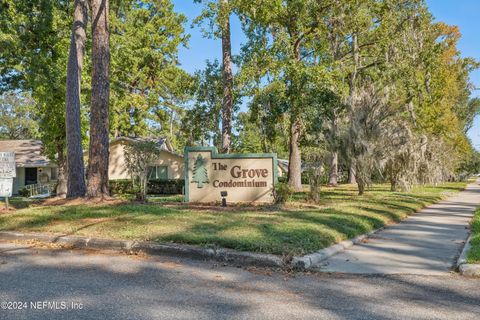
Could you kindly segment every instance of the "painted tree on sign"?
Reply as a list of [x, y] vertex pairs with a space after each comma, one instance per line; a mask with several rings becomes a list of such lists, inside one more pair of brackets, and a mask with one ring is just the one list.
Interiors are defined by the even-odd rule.
[[196, 159], [194, 164], [192, 181], [197, 183], [198, 188], [203, 188], [203, 184], [205, 183], [209, 183], [207, 169], [205, 165], [205, 160], [200, 154]]

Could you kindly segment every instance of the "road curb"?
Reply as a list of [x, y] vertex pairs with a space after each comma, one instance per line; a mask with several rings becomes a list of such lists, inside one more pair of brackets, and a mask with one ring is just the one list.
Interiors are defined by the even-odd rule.
[[315, 268], [320, 267], [321, 263], [326, 260], [332, 256], [344, 251], [349, 248], [366, 240], [367, 238], [384, 229], [386, 227], [382, 227], [369, 233], [358, 236], [352, 239], [343, 241], [331, 246], [327, 248], [322, 249], [314, 253], [299, 257], [294, 257], [292, 260], [292, 266], [296, 269], [307, 270]]
[[457, 268], [460, 274], [464, 276], [473, 277], [480, 277], [480, 264], [471, 264], [467, 263], [468, 259], [467, 260], [468, 251], [470, 250], [471, 244], [470, 245], [471, 238], [471, 234], [466, 241], [463, 249], [458, 260], [457, 261]]
[[[373, 235], [387, 227], [387, 225], [365, 234], [360, 235], [352, 239], [342, 241], [329, 247], [325, 248], [313, 253], [302, 256], [294, 256], [289, 259], [277, 255], [237, 251], [232, 249], [218, 248], [208, 248], [190, 245], [178, 244], [162, 244], [146, 241], [127, 241], [63, 235], [63, 234], [56, 235], [41, 233], [24, 233], [12, 231], [0, 231], [0, 240], [34, 240], [42, 242], [62, 244], [78, 248], [108, 250], [113, 250], [132, 253], [139, 252], [143, 252], [152, 255], [165, 255], [175, 257], [181, 257], [197, 259], [212, 260], [245, 266], [272, 267], [285, 269], [308, 270], [313, 270], [321, 266], [322, 262], [335, 255], [355, 245], [363, 242]], [[457, 267], [462, 274], [469, 275], [480, 276], [480, 265], [466, 265], [466, 254], [469, 241], [467, 242], [458, 261]]]
[[467, 264], [467, 256], [469, 249], [470, 251], [471, 244], [470, 246], [471, 235], [469, 235], [469, 236], [465, 242], [465, 244], [459, 257], [457, 261], [457, 268], [461, 268], [459, 267], [463, 264]]
[[0, 240], [9, 241], [38, 241], [48, 243], [64, 245], [82, 249], [110, 250], [131, 253], [142, 252], [151, 255], [164, 255], [172, 257], [180, 257], [197, 259], [212, 260], [245, 266], [272, 267], [285, 269], [310, 270], [320, 266], [321, 263], [332, 256], [349, 248], [354, 245], [362, 242], [369, 237], [384, 228], [384, 226], [369, 233], [358, 236], [352, 239], [343, 241], [313, 253], [302, 256], [295, 256], [289, 260], [278, 255], [246, 252], [222, 248], [206, 248], [197, 246], [180, 244], [163, 244], [147, 241], [134, 241], [72, 236], [61, 234], [33, 233], [25, 233], [13, 231], [0, 231]]
[[463, 276], [472, 277], [480, 277], [480, 265], [478, 264], [462, 264], [458, 269], [461, 275], [462, 274]]
[[199, 259], [206, 259], [245, 266], [272, 267], [283, 268], [288, 266], [280, 256], [247, 252], [242, 252], [231, 249], [204, 248], [190, 245], [170, 244], [162, 244], [146, 241], [135, 241], [117, 240], [87, 237], [71, 236], [60, 234], [30, 233], [25, 233], [10, 231], [0, 231], [0, 240], [9, 241], [38, 241], [48, 243], [66, 245], [70, 246], [74, 248], [87, 249], [110, 250], [130, 253], [143, 252], [152, 255], [161, 255]]

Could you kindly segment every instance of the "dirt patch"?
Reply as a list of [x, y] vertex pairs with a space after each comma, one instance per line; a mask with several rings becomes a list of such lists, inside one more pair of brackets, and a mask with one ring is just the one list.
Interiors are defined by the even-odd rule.
[[90, 205], [116, 205], [128, 203], [126, 200], [113, 198], [103, 199], [105, 198], [79, 198], [67, 199], [55, 197], [56, 198], [52, 198], [46, 199], [40, 204], [43, 206], [67, 206]]
[[2, 205], [0, 208], [0, 214], [5, 213], [9, 213], [15, 211], [16, 211], [16, 209], [10, 206], [7, 210], [7, 208], [4, 208], [6, 207]]
[[176, 262], [171, 261], [161, 262], [162, 266], [163, 266], [168, 269], [173, 269], [181, 267], [182, 265]]
[[278, 211], [279, 207], [274, 205], [256, 204], [230, 204], [226, 206], [228, 207], [223, 207], [219, 204], [213, 203], [183, 203], [173, 202], [171, 203], [166, 203], [158, 204], [165, 207], [178, 209], [183, 210], [207, 211], [212, 212], [234, 212], [257, 211]]
[[107, 218], [84, 218], [79, 221], [90, 224], [103, 223], [101, 222], [113, 221], [117, 219], [116, 217]]
[[25, 245], [30, 247], [32, 248], [53, 249], [58, 249], [69, 250], [74, 249], [74, 246], [67, 244], [63, 244], [47, 242], [44, 242], [36, 240], [16, 240], [11, 242], [21, 245]]

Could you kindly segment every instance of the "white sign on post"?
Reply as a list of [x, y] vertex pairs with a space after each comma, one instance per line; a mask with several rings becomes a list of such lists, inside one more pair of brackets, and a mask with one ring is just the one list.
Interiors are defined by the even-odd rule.
[[8, 198], [12, 196], [13, 184], [13, 180], [16, 176], [15, 153], [13, 152], [0, 152], [0, 197], [5, 197], [5, 205], [7, 210], [9, 206]]
[[12, 178], [16, 177], [15, 155], [15, 153], [13, 152], [0, 152], [0, 178]]
[[13, 182], [13, 178], [0, 178], [0, 197], [12, 197]]

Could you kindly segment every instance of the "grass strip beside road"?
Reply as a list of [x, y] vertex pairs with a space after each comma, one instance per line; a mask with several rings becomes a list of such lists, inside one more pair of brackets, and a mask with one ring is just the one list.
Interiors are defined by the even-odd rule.
[[126, 201], [114, 204], [43, 206], [36, 202], [26, 203], [18, 200], [11, 203], [19, 208], [15, 211], [0, 213], [0, 230], [13, 230], [25, 232], [48, 232], [105, 238], [183, 243], [205, 246], [230, 248], [245, 251], [269, 253], [284, 255], [300, 255], [310, 253], [329, 246], [340, 241], [366, 233], [390, 223], [397, 222], [420, 209], [463, 189], [467, 183], [457, 182], [433, 186], [417, 187], [406, 193], [389, 191], [389, 185], [375, 185], [363, 196], [356, 195], [356, 188], [352, 185], [344, 185], [337, 188], [323, 188], [321, 194], [322, 201], [318, 206], [306, 202], [307, 192], [296, 193], [293, 201], [284, 206], [251, 206], [239, 205], [226, 208], [190, 205], [179, 203], [158, 201], [157, 203], [141, 204]]
[[474, 218], [472, 222], [471, 229], [472, 234], [471, 241], [471, 247], [468, 253], [467, 259], [469, 264], [470, 263], [480, 263], [480, 209], [477, 209]]

